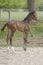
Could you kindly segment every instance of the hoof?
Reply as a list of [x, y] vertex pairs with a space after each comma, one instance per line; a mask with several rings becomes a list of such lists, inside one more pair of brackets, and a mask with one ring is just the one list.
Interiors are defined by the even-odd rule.
[[26, 51], [26, 48], [24, 48], [24, 51]]

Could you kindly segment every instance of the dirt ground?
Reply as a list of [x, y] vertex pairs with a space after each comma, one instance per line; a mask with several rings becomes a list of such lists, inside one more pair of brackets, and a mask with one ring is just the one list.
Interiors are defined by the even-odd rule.
[[[30, 38], [29, 41], [31, 41], [29, 45], [31, 46], [32, 45], [35, 47], [27, 47], [27, 50], [25, 52], [22, 47], [14, 47], [14, 53], [11, 49], [10, 52], [10, 54], [8, 48], [6, 47], [0, 47], [0, 65], [43, 65], [43, 37], [39, 37], [41, 38]], [[15, 40], [15, 43], [20, 43], [20, 41], [22, 45], [22, 40]], [[42, 45], [37, 47], [36, 47], [33, 45]], [[2, 43], [1, 40], [0, 43]], [[14, 43], [14, 42], [13, 41], [13, 43]], [[35, 42], [35, 43], [34, 44], [34, 42]], [[42, 47], [41, 48], [41, 46], [42, 46]]]
[[32, 48], [28, 48], [27, 46], [27, 51], [25, 51], [21, 48], [23, 47], [15, 47], [15, 51], [13, 53], [12, 50], [9, 54], [7, 47], [3, 47], [5, 48], [0, 48], [0, 65], [43, 65], [43, 48], [41, 47], [34, 48], [36, 47]]

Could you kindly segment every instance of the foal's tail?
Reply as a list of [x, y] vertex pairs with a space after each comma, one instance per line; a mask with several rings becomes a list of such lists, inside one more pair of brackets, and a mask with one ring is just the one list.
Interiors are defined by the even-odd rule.
[[7, 22], [2, 28], [1, 31], [3, 31], [8, 24]]

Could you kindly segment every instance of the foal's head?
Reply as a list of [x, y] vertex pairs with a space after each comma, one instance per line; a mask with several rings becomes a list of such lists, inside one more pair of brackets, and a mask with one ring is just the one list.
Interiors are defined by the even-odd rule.
[[30, 13], [29, 12], [30, 20], [37, 20], [37, 18], [35, 14], [35, 11], [34, 11]]

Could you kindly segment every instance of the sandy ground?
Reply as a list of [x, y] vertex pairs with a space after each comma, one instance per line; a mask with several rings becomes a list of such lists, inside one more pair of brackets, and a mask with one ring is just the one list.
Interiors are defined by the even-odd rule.
[[34, 48], [36, 47], [32, 48], [28, 48], [27, 46], [27, 51], [24, 51], [22, 47], [15, 47], [15, 48], [14, 52], [10, 50], [11, 52], [9, 54], [7, 47], [3, 47], [5, 48], [0, 48], [0, 65], [43, 65], [43, 48], [41, 47]]
[[[10, 49], [10, 54], [9, 51], [7, 47], [0, 47], [0, 65], [43, 65], [43, 37], [40, 37], [40, 38], [30, 38], [29, 41], [31, 41], [30, 44], [29, 44], [30, 46], [33, 45], [34, 47], [27, 47], [27, 50], [25, 52], [22, 47], [14, 47], [14, 52]], [[16, 43], [18, 44], [21, 43], [22, 44], [23, 42], [22, 42], [23, 40], [15, 40], [15, 43]], [[3, 41], [0, 41], [0, 44], [3, 43]], [[37, 45], [38, 47], [35, 46], [34, 45]], [[39, 46], [40, 44], [41, 46]], [[6, 43], [6, 42], [5, 43]], [[14, 42], [13, 42], [14, 43]], [[41, 47], [42, 46], [42, 47]]]

